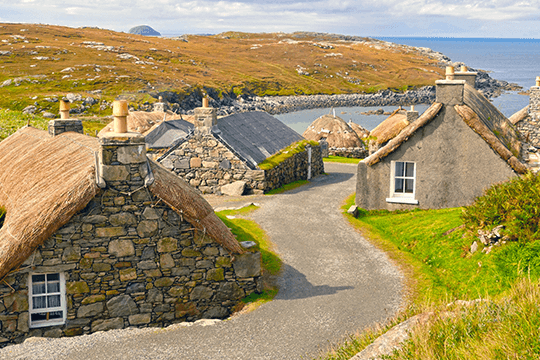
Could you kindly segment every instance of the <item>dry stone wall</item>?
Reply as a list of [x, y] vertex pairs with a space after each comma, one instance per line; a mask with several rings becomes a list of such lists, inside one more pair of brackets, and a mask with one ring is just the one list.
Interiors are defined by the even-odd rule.
[[[279, 187], [290, 182], [302, 179], [307, 179], [308, 165], [308, 158], [307, 151], [297, 154], [280, 164], [272, 170], [252, 170], [227, 147], [211, 135], [199, 135], [195, 134], [160, 160], [161, 165], [172, 171], [185, 180], [192, 186], [198, 189], [204, 194], [220, 194], [222, 186], [240, 181], [245, 182], [246, 193], [260, 194]], [[312, 147], [312, 177], [324, 173], [324, 166], [322, 160], [320, 146]]]
[[338, 156], [350, 158], [357, 158], [362, 159], [368, 156], [369, 155], [369, 151], [363, 148], [358, 147], [352, 148], [342, 148], [330, 147], [329, 150], [329, 155], [336, 156]]

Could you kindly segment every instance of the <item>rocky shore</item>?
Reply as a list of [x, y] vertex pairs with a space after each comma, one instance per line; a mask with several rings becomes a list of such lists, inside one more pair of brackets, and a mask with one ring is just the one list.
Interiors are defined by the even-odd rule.
[[[220, 98], [215, 94], [209, 93], [211, 106], [218, 109], [218, 115], [222, 116], [247, 111], [265, 111], [271, 114], [280, 114], [308, 109], [353, 106], [406, 106], [418, 104], [431, 104], [435, 99], [435, 86], [426, 86], [421, 88], [400, 93], [384, 90], [371, 94], [310, 95], [290, 96], [268, 96], [264, 97], [245, 95], [235, 96], [224, 96]], [[486, 71], [469, 68], [469, 71], [478, 72], [476, 86], [487, 98], [494, 98], [506, 91], [512, 91], [521, 89], [518, 85], [491, 78]], [[162, 96], [170, 105], [173, 111], [184, 114], [191, 114], [194, 108], [201, 106], [202, 98], [200, 94], [194, 93], [180, 100], [177, 94], [172, 92], [161, 92], [156, 96]], [[452, 63], [439, 53], [441, 66], [452, 65], [458, 68], [464, 63]], [[142, 104], [139, 110], [151, 110], [151, 104]]]

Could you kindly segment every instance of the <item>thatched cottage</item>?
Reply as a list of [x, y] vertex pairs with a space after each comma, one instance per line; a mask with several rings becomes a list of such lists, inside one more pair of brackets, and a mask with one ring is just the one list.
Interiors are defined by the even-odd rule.
[[306, 145], [305, 149], [270, 169], [261, 169], [260, 164], [273, 155], [293, 144], [304, 140], [301, 136], [277, 119], [264, 112], [250, 112], [236, 114], [217, 119], [216, 109], [208, 107], [208, 100], [203, 98], [203, 107], [195, 109], [194, 130], [184, 137], [166, 136], [169, 142], [165, 148], [154, 149], [154, 157], [163, 166], [189, 182], [189, 184], [203, 193], [228, 194], [235, 194], [252, 193], [262, 193], [300, 179], [309, 179], [324, 172], [324, 167], [319, 146]]
[[400, 108], [396, 110], [387, 118], [377, 126], [370, 132], [368, 141], [369, 153], [371, 155], [383, 146], [389, 141], [395, 137], [412, 122], [418, 118], [418, 112], [414, 110], [414, 105], [410, 111], [405, 110], [400, 107]]
[[402, 130], [397, 136], [376, 152], [359, 163], [356, 192], [356, 206], [366, 209], [381, 209], [442, 208], [468, 205], [488, 187], [493, 184], [525, 173], [529, 170], [520, 160], [520, 143], [517, 132], [507, 119], [481, 94], [463, 80], [455, 80], [450, 76], [445, 80], [436, 81], [436, 102], [417, 119]]
[[146, 157], [144, 137], [140, 133], [126, 132], [124, 107], [115, 107], [117, 125], [114, 132], [97, 139], [73, 132], [58, 133], [54, 136], [31, 127], [24, 127], [0, 143], [0, 205], [6, 209], [5, 220], [0, 230], [0, 344], [18, 343], [31, 336], [70, 336], [128, 327], [165, 326], [177, 322], [206, 318], [222, 318], [228, 316], [240, 298], [259, 289], [260, 254], [244, 250], [202, 197], [182, 180]]
[[328, 144], [329, 155], [360, 158], [364, 158], [367, 154], [366, 148], [363, 142], [357, 133], [365, 130], [358, 125], [356, 126], [357, 132], [346, 122], [342, 119], [334, 114], [325, 114], [314, 121], [304, 132], [302, 136], [308, 140], [318, 141], [325, 140]]

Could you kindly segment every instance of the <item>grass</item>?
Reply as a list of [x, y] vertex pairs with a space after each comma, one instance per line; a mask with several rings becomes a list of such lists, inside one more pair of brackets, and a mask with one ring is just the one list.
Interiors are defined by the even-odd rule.
[[296, 142], [281, 150], [277, 153], [269, 157], [258, 165], [260, 169], [265, 170], [270, 170], [284, 161], [290, 158], [294, 155], [301, 152], [305, 151], [305, 147], [309, 144], [312, 146], [318, 146], [318, 142], [314, 141], [303, 140]]
[[[77, 28], [37, 24], [14, 24], [2, 23], [0, 29], [0, 50], [9, 50], [11, 55], [0, 57], [0, 83], [12, 79], [12, 84], [0, 88], [0, 107], [18, 110], [37, 102], [39, 111], [56, 111], [56, 104], [45, 99], [52, 97], [61, 97], [69, 93], [79, 93], [85, 98], [90, 96], [100, 101], [84, 110], [86, 114], [110, 115], [111, 109], [100, 111], [101, 101], [110, 102], [120, 95], [135, 103], [145, 102], [150, 93], [152, 102], [156, 101], [158, 92], [173, 91], [180, 100], [193, 93], [209, 92], [218, 97], [224, 94], [280, 95], [364, 93], [387, 89], [401, 89], [434, 84], [443, 74], [436, 60], [405, 48], [380, 46], [375, 47], [369, 43], [337, 40], [328, 35], [295, 33], [290, 34], [276, 33], [255, 34], [245, 33], [227, 33], [209, 36], [188, 35], [185, 41], [162, 37], [146, 37], [103, 29]], [[84, 43], [89, 41], [102, 43], [106, 46], [113, 46], [113, 50], [103, 50]], [[331, 43], [334, 49], [323, 49], [313, 45], [322, 41]], [[298, 75], [297, 66], [303, 67], [310, 75]], [[117, 56], [125, 53], [139, 58], [123, 59]], [[21, 35], [26, 39], [15, 39], [10, 35]], [[49, 59], [39, 61], [36, 57], [45, 57]], [[329, 56], [337, 52], [342, 56]]]
[[350, 158], [339, 156], [335, 156], [331, 155], [328, 157], [323, 159], [324, 162], [329, 162], [346, 163], [350, 163], [357, 164], [363, 159], [354, 158]]
[[[250, 250], [261, 251], [264, 287], [262, 294], [258, 294], [252, 293], [241, 301], [245, 304], [243, 311], [251, 311], [263, 304], [273, 299], [278, 292], [278, 288], [274, 283], [273, 278], [278, 275], [281, 269], [282, 262], [278, 255], [273, 251], [273, 245], [269, 240], [264, 230], [260, 228], [258, 224], [246, 217], [252, 212], [258, 209], [256, 205], [251, 205], [238, 210], [225, 210], [217, 213], [218, 217], [229, 227], [239, 242], [246, 241], [253, 241], [258, 245]], [[234, 216], [234, 218], [229, 218], [226, 216]]]
[[276, 189], [274, 189], [269, 191], [264, 195], [272, 195], [284, 193], [284, 192], [295, 189], [309, 183], [309, 181], [307, 180], [298, 180], [291, 183], [287, 184], [286, 184]]
[[0, 141], [6, 138], [15, 132], [20, 128], [26, 126], [29, 122], [31, 126], [41, 129], [46, 130], [49, 120], [41, 117], [32, 115], [24, 114], [20, 111], [16, 111], [5, 109], [0, 109]]
[[[484, 219], [480, 214], [488, 214], [493, 208], [508, 207], [505, 203], [512, 203], [513, 216], [505, 216], [504, 210], [496, 222], [506, 224], [519, 220], [529, 223], [529, 217], [520, 215], [521, 212], [537, 211], [528, 206], [538, 207], [540, 204], [521, 199], [530, 199], [538, 189], [538, 183], [529, 175], [517, 180], [495, 186], [470, 207], [438, 210], [389, 211], [362, 211], [358, 219], [346, 214], [348, 220], [377, 246], [386, 252], [405, 274], [408, 288], [408, 308], [387, 324], [360, 332], [321, 357], [327, 360], [347, 359], [364, 348], [375, 338], [405, 318], [423, 312], [435, 312], [432, 322], [414, 330], [410, 341], [406, 342], [402, 351], [391, 356], [387, 359], [515, 359], [539, 358], [540, 350], [540, 310], [538, 306], [540, 293], [540, 244], [536, 241], [514, 241], [493, 249], [489, 255], [478, 251], [472, 255], [468, 249], [475, 239], [474, 225], [478, 219]], [[479, 298], [490, 300], [469, 307], [448, 309], [447, 304], [459, 299], [470, 300]], [[354, 196], [350, 196], [343, 207], [344, 213], [354, 202]], [[492, 223], [483, 222], [486, 227], [493, 227]], [[524, 232], [522, 236], [528, 236], [531, 232]], [[452, 315], [448, 317], [448, 310], [452, 310]]]

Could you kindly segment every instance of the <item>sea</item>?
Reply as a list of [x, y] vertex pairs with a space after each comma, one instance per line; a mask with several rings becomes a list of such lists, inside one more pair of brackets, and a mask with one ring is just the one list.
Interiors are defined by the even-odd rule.
[[[462, 38], [406, 37], [376, 37], [378, 39], [395, 43], [418, 47], [426, 47], [442, 53], [455, 62], [462, 62], [473, 68], [488, 71], [493, 78], [522, 86], [524, 91], [535, 85], [535, 78], [540, 75], [540, 39]], [[279, 119], [300, 134], [318, 117], [334, 111], [336, 115], [347, 121], [351, 120], [370, 130], [374, 128], [388, 116], [382, 115], [364, 115], [360, 113], [381, 108], [381, 107], [340, 107], [333, 109], [312, 109], [283, 114], [274, 115]], [[528, 105], [528, 95], [518, 95], [518, 91], [512, 91], [492, 99], [492, 103], [504, 114], [508, 117]], [[420, 114], [427, 109], [429, 105], [416, 105], [415, 108]], [[387, 113], [395, 110], [396, 106], [382, 107]]]

